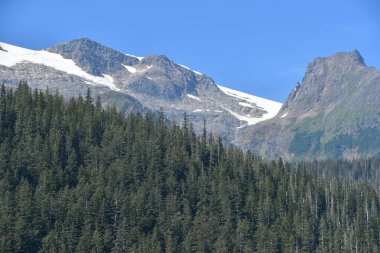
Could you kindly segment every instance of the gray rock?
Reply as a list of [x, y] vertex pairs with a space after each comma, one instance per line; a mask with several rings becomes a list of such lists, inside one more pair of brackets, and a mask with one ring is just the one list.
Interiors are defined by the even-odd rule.
[[239, 135], [237, 143], [246, 149], [251, 149], [267, 158], [275, 158], [282, 157], [288, 159], [312, 159], [343, 158], [352, 159], [357, 157], [380, 156], [380, 72], [372, 67], [367, 67], [358, 50], [347, 53], [338, 53], [330, 57], [322, 58], [317, 58], [309, 64], [301, 84], [298, 83], [289, 96], [277, 116], [267, 121], [262, 122], [250, 128], [245, 128]]
[[18, 63], [10, 67], [0, 66], [0, 82], [4, 83], [9, 86], [15, 87], [20, 80], [27, 80], [30, 87], [44, 90], [48, 88], [52, 91], [57, 91], [66, 98], [85, 94], [89, 88], [94, 96], [100, 96], [105, 105], [111, 105], [126, 113], [133, 111], [143, 112], [147, 110], [157, 111], [161, 109], [165, 112], [167, 118], [182, 123], [184, 113], [188, 114], [188, 119], [192, 122], [195, 130], [199, 133], [203, 130], [203, 120], [207, 122], [206, 128], [215, 135], [221, 135], [226, 143], [231, 143], [235, 140], [237, 133], [237, 128], [244, 123], [231, 114], [228, 110], [245, 115], [249, 114], [253, 117], [262, 117], [267, 111], [253, 104], [249, 107], [239, 104], [245, 100], [227, 95], [220, 90], [211, 77], [195, 72], [174, 62], [162, 55], [151, 55], [142, 59], [124, 54], [88, 39], [78, 39], [53, 46], [47, 49], [48, 52], [59, 54], [65, 58], [70, 59], [78, 66], [86, 72], [92, 75], [102, 77], [106, 74], [112, 77], [114, 84], [118, 90], [111, 90], [108, 86], [94, 84], [91, 80], [87, 80], [81, 76], [72, 75], [41, 64], [26, 62]]
[[21, 62], [9, 67], [0, 65], [0, 82], [15, 88], [20, 80], [27, 80], [31, 87], [43, 90], [47, 88], [54, 92], [57, 91], [66, 98], [85, 94], [89, 88], [94, 96], [100, 96], [105, 106], [111, 105], [126, 113], [133, 111], [144, 112], [148, 110], [156, 111], [163, 110], [168, 119], [181, 123], [185, 112], [199, 134], [203, 128], [203, 120], [207, 121], [206, 128], [214, 134], [222, 136], [225, 143], [232, 143], [244, 149], [250, 149], [268, 159], [282, 157], [287, 159], [322, 158], [353, 158], [361, 156], [380, 156], [380, 73], [376, 69], [366, 66], [363, 59], [357, 50], [346, 53], [338, 53], [330, 57], [317, 58], [309, 64], [302, 82], [297, 84], [290, 94], [277, 115], [272, 119], [250, 126], [236, 118], [231, 112], [260, 119], [266, 113], [265, 109], [253, 104], [246, 106], [243, 99], [228, 95], [221, 91], [211, 77], [195, 72], [172, 61], [163, 55], [152, 55], [142, 59], [124, 54], [88, 39], [80, 39], [54, 45], [46, 50], [72, 60], [78, 66], [91, 75], [102, 77], [106, 74], [112, 77], [115, 88], [97, 84], [80, 76], [74, 75], [40, 64]]
[[87, 72], [93, 75], [100, 76], [105, 73], [114, 73], [118, 71], [124, 70], [122, 64], [131, 66], [139, 63], [139, 60], [137, 58], [126, 55], [113, 49], [107, 47], [89, 39], [85, 38], [62, 43], [60, 43], [46, 49], [46, 51], [59, 54], [68, 59], [72, 59], [77, 65]]

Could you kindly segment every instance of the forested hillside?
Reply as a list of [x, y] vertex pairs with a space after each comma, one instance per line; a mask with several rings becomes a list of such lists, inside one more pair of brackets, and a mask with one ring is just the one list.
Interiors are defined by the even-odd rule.
[[[354, 163], [343, 162], [320, 162], [289, 165], [279, 160], [268, 163], [249, 152], [244, 153], [233, 147], [224, 147], [219, 139], [205, 132], [197, 137], [185, 116], [182, 123], [167, 122], [163, 113], [125, 116], [114, 109], [102, 109], [100, 101], [91, 99], [91, 94], [66, 101], [60, 95], [31, 90], [23, 81], [15, 91], [1, 87], [0, 96], [0, 252], [294, 252], [380, 252], [380, 201], [376, 180], [369, 183], [364, 175], [371, 179], [378, 177], [379, 161], [368, 160]], [[349, 173], [344, 173], [345, 167], [350, 167]]]

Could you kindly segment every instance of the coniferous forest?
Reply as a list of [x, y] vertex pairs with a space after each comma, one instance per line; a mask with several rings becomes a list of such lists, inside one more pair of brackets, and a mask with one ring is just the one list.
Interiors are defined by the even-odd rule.
[[59, 94], [31, 90], [24, 81], [15, 91], [1, 86], [0, 97], [0, 252], [380, 252], [380, 236], [379, 161], [369, 159], [357, 161], [328, 161], [288, 164], [281, 160], [268, 162], [251, 153], [224, 146], [219, 138], [205, 131], [197, 137], [185, 115], [182, 123], [168, 122], [162, 112], [124, 115], [111, 108], [103, 109], [99, 99], [93, 99], [90, 94], [65, 101]]

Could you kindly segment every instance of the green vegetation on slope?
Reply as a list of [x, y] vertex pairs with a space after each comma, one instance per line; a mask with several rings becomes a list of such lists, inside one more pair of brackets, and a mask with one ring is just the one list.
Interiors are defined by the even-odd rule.
[[[94, 104], [90, 95], [65, 102], [61, 96], [31, 90], [22, 82], [16, 91], [8, 90], [3, 86], [0, 92], [0, 252], [290, 252], [380, 252], [380, 201], [378, 191], [368, 184], [346, 176], [339, 177], [324, 173], [322, 168], [339, 167], [337, 171], [344, 170], [345, 163], [320, 163], [304, 164], [297, 169], [279, 160], [266, 164], [257, 156], [231, 148], [224, 147], [219, 139], [207, 134], [206, 129], [201, 136], [196, 136], [185, 116], [182, 126], [166, 121], [162, 113], [156, 118], [149, 113], [143, 116], [131, 114], [127, 117], [113, 109], [103, 110], [98, 99]], [[367, 170], [374, 161], [367, 161], [354, 166], [360, 172], [360, 165]], [[322, 173], [315, 174], [307, 171], [317, 167]], [[365, 175], [373, 175], [373, 170]]]

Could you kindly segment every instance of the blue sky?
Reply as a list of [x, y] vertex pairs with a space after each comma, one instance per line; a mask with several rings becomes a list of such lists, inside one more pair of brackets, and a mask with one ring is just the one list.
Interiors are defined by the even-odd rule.
[[279, 101], [284, 101], [296, 82], [301, 80], [308, 62], [318, 56], [327, 56], [339, 51], [351, 51], [358, 48], [368, 65], [380, 68], [380, 0], [296, 0], [292, 1], [270, 0], [263, 1], [253, 0], [194, 0], [190, 1], [176, 0], [136, 0], [132, 1], [126, 0], [0, 0], [0, 41], [32, 49], [43, 49], [56, 43], [83, 37], [91, 38], [103, 44], [124, 52], [141, 56], [152, 54], [164, 54], [176, 62], [211, 76], [218, 84]]

